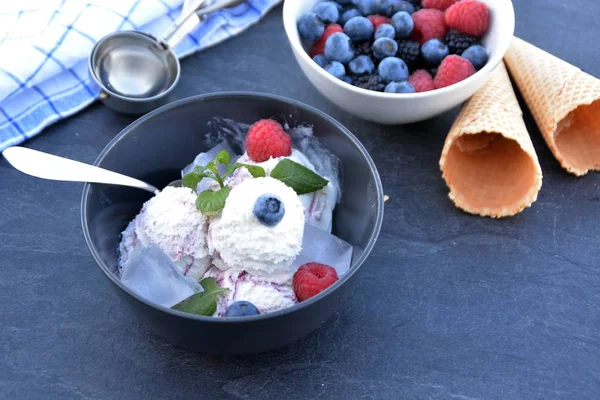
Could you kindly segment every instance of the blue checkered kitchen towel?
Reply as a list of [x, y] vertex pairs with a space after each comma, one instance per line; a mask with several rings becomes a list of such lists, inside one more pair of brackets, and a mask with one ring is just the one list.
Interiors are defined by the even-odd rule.
[[[37, 0], [5, 1], [0, 2], [0, 151], [10, 146], [19, 144], [41, 132], [45, 127], [62, 118], [72, 115], [93, 102], [99, 94], [99, 90], [88, 77], [87, 64], [89, 54], [95, 42], [105, 35], [118, 30], [138, 30], [159, 36], [181, 12], [183, 0]], [[204, 48], [211, 46], [239, 33], [256, 22], [282, 0], [247, 0], [247, 2], [232, 9], [211, 14], [178, 44], [175, 50], [179, 57], [184, 57]]]

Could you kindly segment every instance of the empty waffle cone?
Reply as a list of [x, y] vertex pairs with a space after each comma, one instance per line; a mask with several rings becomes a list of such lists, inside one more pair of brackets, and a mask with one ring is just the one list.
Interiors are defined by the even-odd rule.
[[515, 215], [533, 203], [536, 199], [542, 183], [542, 172], [504, 63], [500, 63], [487, 82], [464, 106], [457, 118], [446, 140], [440, 161], [440, 166], [445, 180], [450, 190], [449, 197], [457, 207], [469, 213], [497, 218]]
[[600, 81], [576, 67], [520, 39], [515, 37], [508, 52], [505, 57], [505, 61], [515, 82], [519, 88], [535, 119], [539, 128], [552, 152], [563, 168], [576, 175], [581, 176], [592, 170], [600, 170], [600, 97]]

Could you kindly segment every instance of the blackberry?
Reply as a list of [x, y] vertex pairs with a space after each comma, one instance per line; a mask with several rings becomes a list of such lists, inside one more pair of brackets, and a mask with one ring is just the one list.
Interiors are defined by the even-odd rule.
[[409, 67], [414, 66], [419, 59], [421, 52], [421, 47], [419, 43], [409, 40], [399, 40], [398, 43], [398, 57], [404, 60]]
[[366, 75], [367, 76], [356, 77], [353, 81], [353, 85], [357, 87], [373, 91], [383, 92], [386, 86], [384, 82], [383, 78], [376, 74]]
[[455, 54], [460, 56], [466, 49], [473, 45], [478, 44], [477, 38], [453, 30], [446, 35], [445, 42], [449, 48], [450, 54]]
[[372, 54], [371, 43], [369, 42], [364, 42], [366, 43], [359, 44], [355, 46], [355, 57], [361, 56], [362, 55], [371, 56]]

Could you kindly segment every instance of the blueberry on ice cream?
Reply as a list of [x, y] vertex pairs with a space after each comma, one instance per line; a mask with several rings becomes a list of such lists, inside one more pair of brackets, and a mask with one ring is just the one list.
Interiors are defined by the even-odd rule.
[[270, 274], [288, 272], [295, 258], [301, 250], [305, 219], [303, 206], [294, 190], [280, 181], [269, 177], [264, 178], [246, 179], [231, 190], [221, 214], [212, 220], [208, 233], [208, 242], [213, 258], [214, 263], [220, 270], [226, 270], [231, 268], [244, 270], [252, 274], [265, 276]]

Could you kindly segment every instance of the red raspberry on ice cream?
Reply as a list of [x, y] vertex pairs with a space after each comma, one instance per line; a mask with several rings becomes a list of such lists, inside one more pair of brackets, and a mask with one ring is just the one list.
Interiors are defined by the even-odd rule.
[[264, 119], [253, 124], [249, 129], [246, 144], [246, 151], [251, 160], [255, 162], [263, 162], [268, 160], [272, 157], [274, 158], [291, 155], [292, 146], [290, 137], [285, 131], [283, 127], [276, 121], [269, 119]]

